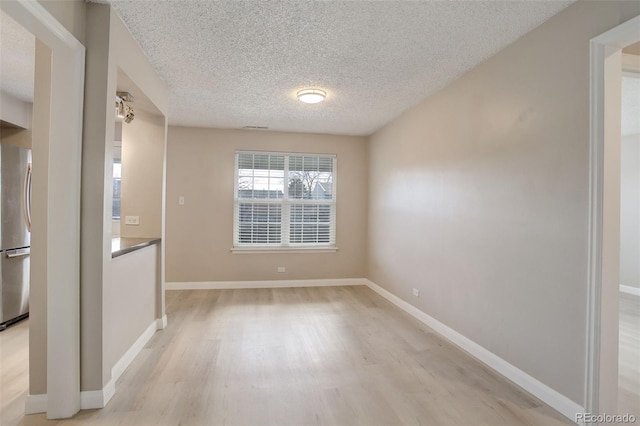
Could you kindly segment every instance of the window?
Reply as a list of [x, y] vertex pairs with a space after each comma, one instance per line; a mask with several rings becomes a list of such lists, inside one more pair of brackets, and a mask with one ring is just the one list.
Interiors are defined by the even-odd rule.
[[121, 188], [122, 166], [119, 161], [114, 161], [113, 166], [113, 178], [112, 195], [113, 199], [112, 208], [112, 220], [119, 220], [121, 213]]
[[236, 177], [234, 223], [234, 248], [273, 248], [277, 249], [335, 248], [335, 219], [336, 213], [335, 184], [336, 156], [326, 155], [238, 152], [236, 156]]

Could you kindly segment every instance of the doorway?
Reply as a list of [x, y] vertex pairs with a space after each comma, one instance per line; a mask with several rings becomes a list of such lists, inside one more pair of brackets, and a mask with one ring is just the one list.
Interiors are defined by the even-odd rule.
[[26, 413], [46, 412], [48, 418], [70, 417], [80, 409], [79, 378], [79, 252], [80, 196], [80, 163], [84, 82], [84, 46], [39, 2], [1, 1], [0, 9], [36, 38], [35, 74], [40, 74], [35, 80], [35, 93], [42, 98], [33, 105], [32, 151], [33, 167], [32, 184], [31, 277], [29, 335], [29, 392], [26, 403]]
[[618, 413], [619, 321], [620, 258], [621, 120], [622, 66], [622, 49], [640, 41], [640, 15], [591, 40], [590, 51], [590, 151], [588, 289], [587, 322], [587, 369], [585, 377], [585, 409], [589, 414]]
[[25, 317], [29, 310], [29, 263], [30, 235], [28, 227], [27, 186], [27, 175], [29, 168], [32, 144], [32, 115], [34, 96], [34, 80], [36, 39], [33, 35], [4, 12], [0, 10], [0, 53], [1, 59], [0, 106], [0, 191], [3, 199], [0, 215], [3, 219], [2, 232], [0, 278], [1, 322], [0, 331], [0, 424], [17, 424], [25, 411], [25, 402], [29, 387], [29, 320]]
[[640, 41], [622, 49], [621, 159], [620, 168], [620, 267], [618, 389], [618, 413], [628, 413], [640, 418], [640, 117]]

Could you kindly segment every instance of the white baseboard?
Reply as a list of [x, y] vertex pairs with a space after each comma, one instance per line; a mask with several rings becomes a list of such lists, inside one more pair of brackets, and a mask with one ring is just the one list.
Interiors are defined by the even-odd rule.
[[271, 288], [308, 287], [341, 286], [367, 285], [367, 280], [363, 278], [354, 278], [352, 279], [320, 279], [298, 280], [278, 280], [256, 281], [213, 281], [191, 282], [168, 282], [164, 285], [166, 290], [190, 290], [213, 289], [248, 289]]
[[168, 322], [167, 317], [165, 314], [162, 318], [158, 319], [156, 319], [156, 328], [157, 330], [161, 330], [166, 328]]
[[[115, 393], [115, 383], [112, 379], [102, 390], [86, 391], [80, 391], [80, 409], [94, 409], [106, 407], [106, 405]], [[37, 395], [28, 395], [25, 404], [25, 415], [44, 413], [47, 412], [47, 394], [39, 394]]]
[[116, 363], [111, 370], [111, 381], [115, 383], [120, 377], [131, 363], [144, 347], [158, 329], [157, 322], [159, 320], [154, 320], [142, 334], [138, 338], [134, 343]]
[[628, 286], [624, 285], [620, 285], [620, 292], [621, 292], [637, 296], [640, 296], [640, 288], [636, 287]]
[[[272, 281], [180, 282], [166, 283], [166, 290], [227, 289], [273, 288], [365, 285], [389, 301], [431, 328], [439, 334], [483, 363], [532, 394], [573, 421], [576, 414], [584, 412], [584, 408], [578, 404], [454, 330], [369, 280], [361, 278], [355, 279], [294, 280]], [[102, 408], [107, 404], [115, 392], [115, 383], [133, 360], [151, 338], [156, 331], [166, 327], [167, 319], [166, 315], [154, 321], [115, 365], [112, 369], [112, 378], [102, 391], [81, 391], [81, 409]], [[46, 395], [27, 395], [25, 414], [46, 413], [47, 399]]]
[[[153, 336], [156, 331], [165, 328], [167, 324], [166, 314], [163, 318], [154, 320], [152, 324], [146, 329], [115, 365], [111, 369], [112, 377], [102, 390], [84, 391], [80, 391], [80, 409], [95, 409], [104, 408], [115, 394], [116, 389], [115, 384], [122, 374]], [[25, 404], [25, 414], [47, 413], [47, 394], [39, 394], [37, 395], [28, 395]]]
[[35, 395], [27, 395], [25, 403], [25, 413], [26, 415], [42, 413], [46, 413], [47, 409], [47, 394], [37, 394]]
[[574, 422], [576, 413], [582, 413], [586, 410], [577, 403], [563, 395], [481, 346], [415, 307], [367, 279], [367, 286], [386, 299], [431, 328], [445, 338], [500, 374], [521, 387], [555, 409]]
[[81, 409], [97, 409], [105, 407], [115, 393], [115, 382], [112, 378], [102, 390], [90, 391], [80, 391]]

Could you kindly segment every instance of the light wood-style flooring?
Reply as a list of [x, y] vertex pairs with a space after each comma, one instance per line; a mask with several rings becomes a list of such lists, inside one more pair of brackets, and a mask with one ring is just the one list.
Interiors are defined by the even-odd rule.
[[[83, 411], [71, 420], [46, 422], [44, 415], [26, 416], [17, 422], [22, 425], [279, 425], [537, 425], [550, 426], [571, 423], [561, 415], [442, 339], [428, 328], [407, 315], [366, 287], [344, 287], [178, 291], [167, 291], [168, 327], [154, 336], [117, 383], [117, 393], [105, 409]], [[9, 425], [4, 416], [5, 405], [3, 384], [2, 425]]]
[[618, 413], [624, 414], [627, 413], [635, 415], [640, 420], [640, 297], [633, 295], [621, 292], [619, 302], [620, 302], [619, 317], [619, 380], [618, 403]]
[[28, 320], [23, 320], [0, 333], [0, 425], [16, 425], [24, 416], [25, 402], [28, 391], [29, 327]]

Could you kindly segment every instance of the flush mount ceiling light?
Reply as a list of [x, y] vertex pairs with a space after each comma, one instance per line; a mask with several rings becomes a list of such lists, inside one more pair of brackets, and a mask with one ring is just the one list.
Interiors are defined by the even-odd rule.
[[324, 101], [327, 95], [325, 91], [318, 89], [304, 89], [299, 91], [298, 91], [296, 95], [298, 100], [305, 103], [312, 104], [318, 103]]

